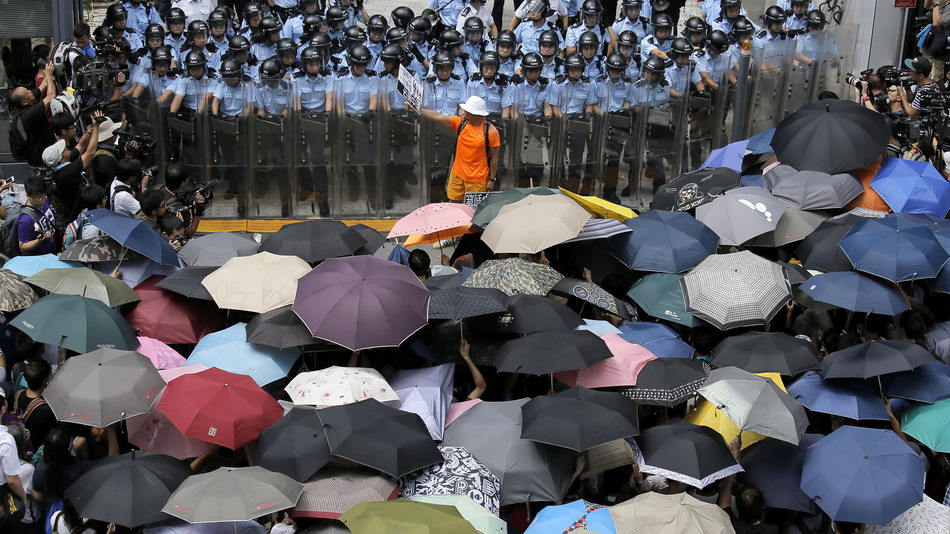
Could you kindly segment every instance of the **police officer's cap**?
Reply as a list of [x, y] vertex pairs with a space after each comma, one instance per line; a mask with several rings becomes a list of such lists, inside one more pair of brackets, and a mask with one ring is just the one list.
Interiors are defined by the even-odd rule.
[[625, 70], [627, 66], [627, 61], [626, 57], [622, 54], [618, 52], [614, 52], [609, 54], [605, 61], [607, 69], [618, 70]]
[[185, 58], [184, 63], [186, 67], [200, 66], [204, 66], [207, 62], [206, 58], [203, 52], [199, 51], [192, 50], [187, 53]]
[[310, 45], [305, 48], [301, 53], [301, 60], [306, 63], [312, 61], [322, 61], [322, 54], [320, 48], [316, 46]]
[[347, 18], [347, 14], [341, 7], [337, 6], [332, 6], [327, 9], [326, 14], [326, 19], [329, 25], [333, 26], [333, 25], [344, 22]]
[[228, 49], [236, 53], [239, 52], [248, 52], [250, 49], [250, 42], [245, 36], [241, 35], [234, 35], [229, 38], [228, 43]]
[[806, 25], [809, 27], [813, 27], [821, 29], [825, 27], [827, 20], [825, 15], [822, 11], [818, 10], [812, 10], [807, 14], [806, 19]]
[[[513, 31], [508, 30], [504, 30], [499, 32], [496, 40], [496, 46], [499, 47], [503, 45], [507, 45], [513, 48], [518, 39], [516, 37]], [[544, 34], [542, 32], [542, 37]]]
[[276, 50], [278, 54], [287, 54], [289, 53], [296, 54], [297, 47], [295, 42], [289, 38], [281, 38], [277, 43]]
[[227, 13], [223, 7], [219, 7], [211, 12], [208, 16], [207, 20], [208, 26], [223, 25], [227, 25], [229, 18]]
[[401, 58], [403, 54], [403, 50], [401, 46], [397, 44], [388, 44], [381, 50], [380, 57], [384, 60], [396, 61]]
[[278, 79], [281, 77], [283, 69], [279, 61], [276, 58], [272, 57], [265, 60], [261, 65], [259, 72], [260, 78], [266, 80], [273, 80]]
[[377, 14], [373, 14], [369, 19], [367, 23], [367, 28], [370, 30], [385, 31], [388, 26], [388, 22], [384, 16]]
[[371, 58], [371, 54], [368, 48], [364, 45], [358, 44], [350, 48], [348, 54], [348, 59], [351, 64], [360, 65], [367, 65]]
[[122, 20], [127, 18], [127, 10], [122, 4], [117, 2], [111, 5], [107, 8], [106, 15], [106, 19], [109, 23], [113, 23], [117, 21]]
[[471, 31], [484, 32], [484, 23], [479, 17], [475, 16], [471, 16], [466, 19], [463, 24], [463, 30], [467, 32]]
[[268, 36], [275, 33], [280, 32], [282, 25], [279, 20], [271, 16], [269, 16], [262, 19], [259, 25], [259, 29], [263, 34]]
[[151, 59], [153, 66], [157, 63], [164, 62], [170, 64], [172, 60], [172, 55], [168, 48], [164, 46], [160, 46], [152, 50], [151, 55]]
[[754, 26], [745, 18], [740, 18], [734, 23], [733, 28], [733, 32], [737, 35], [751, 35], [755, 30]]
[[707, 47], [714, 49], [722, 54], [728, 50], [730, 45], [728, 37], [722, 30], [713, 30], [706, 38]]
[[649, 72], [661, 74], [665, 72], [665, 61], [657, 56], [652, 55], [646, 59], [643, 64], [643, 69]]
[[565, 69], [578, 68], [583, 69], [585, 66], [585, 61], [582, 55], [576, 52], [567, 56], [565, 60]]
[[193, 38], [199, 35], [208, 35], [208, 26], [206, 22], [201, 20], [195, 20], [188, 24], [187, 34], [189, 38]]
[[321, 49], [330, 47], [332, 43], [332, 39], [328, 34], [324, 33], [318, 33], [310, 39], [310, 46], [314, 46]]
[[235, 77], [240, 76], [243, 72], [243, 66], [237, 59], [230, 58], [223, 61], [221, 66], [221, 70], [222, 76], [227, 77]]
[[394, 26], [400, 27], [405, 29], [414, 18], [416, 18], [412, 9], [406, 6], [399, 6], [391, 12], [391, 18]]
[[533, 52], [529, 52], [522, 57], [521, 65], [522, 69], [531, 69], [535, 68], [540, 69], [543, 67], [543, 60], [539, 53]]
[[705, 34], [707, 27], [704, 21], [699, 17], [690, 17], [685, 24], [684, 31], [684, 35], [689, 35], [695, 33], [700, 33]]
[[497, 67], [500, 63], [500, 58], [497, 52], [493, 51], [485, 51], [482, 55], [479, 62], [480, 67], [488, 65], [493, 65]]

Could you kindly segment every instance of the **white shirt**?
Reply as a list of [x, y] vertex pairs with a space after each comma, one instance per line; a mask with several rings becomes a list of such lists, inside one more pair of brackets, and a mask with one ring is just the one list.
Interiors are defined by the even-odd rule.
[[113, 211], [133, 217], [141, 210], [139, 203], [131, 193], [124, 191], [115, 192], [117, 185], [124, 185], [117, 177], [110, 185], [110, 197], [113, 203]]
[[17, 476], [21, 474], [21, 469], [20, 462], [18, 457], [16, 444], [13, 436], [9, 434], [5, 425], [0, 425], [0, 470], [2, 470], [4, 477], [9, 476]]
[[185, 26], [187, 27], [192, 21], [197, 20], [206, 21], [214, 6], [211, 0], [175, 0], [172, 7], [180, 8], [184, 12], [186, 19]]

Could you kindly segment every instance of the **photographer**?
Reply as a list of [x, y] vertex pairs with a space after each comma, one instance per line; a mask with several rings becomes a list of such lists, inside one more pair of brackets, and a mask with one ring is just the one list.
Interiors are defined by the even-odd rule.
[[911, 81], [917, 86], [910, 104], [907, 103], [910, 88], [905, 87], [906, 94], [903, 90], [901, 95], [902, 108], [910, 117], [915, 118], [919, 116], [924, 109], [926, 103], [925, 96], [928, 92], [932, 93], [939, 90], [936, 83], [928, 76], [932, 69], [932, 63], [926, 58], [921, 56], [911, 60], [905, 60], [905, 66], [911, 70]]
[[[88, 131], [84, 136], [79, 145], [82, 151], [68, 148], [66, 140], [62, 139], [45, 149], [43, 153], [43, 161], [52, 170], [52, 182], [56, 188], [51, 196], [51, 201], [55, 208], [55, 227], [63, 229], [76, 218], [81, 210], [81, 195], [83, 190], [88, 184], [83, 170], [90, 166], [96, 153], [96, 144], [91, 140], [99, 134], [99, 122], [94, 119]], [[69, 128], [60, 132], [66, 132], [67, 136], [71, 134], [74, 128]], [[101, 117], [103, 112], [96, 112], [93, 117]], [[56, 121], [60, 123], [65, 121]]]
[[921, 53], [932, 63], [932, 68], [926, 74], [933, 79], [943, 83], [945, 68], [945, 62], [947, 58], [947, 41], [950, 36], [950, 3], [946, 0], [925, 0], [923, 9], [932, 10], [932, 25], [930, 43], [921, 48]]
[[166, 214], [166, 208], [162, 192], [158, 190], [148, 190], [142, 194], [140, 203], [141, 209], [141, 218], [148, 226], [157, 232], [161, 233], [160, 219]]
[[58, 244], [53, 224], [53, 212], [47, 200], [47, 186], [44, 178], [33, 176], [25, 184], [27, 200], [16, 222], [16, 227], [20, 253], [25, 256], [51, 254], [58, 252]]
[[159, 223], [162, 236], [168, 240], [169, 244], [173, 247], [176, 252], [179, 251], [188, 239], [184, 229], [184, 224], [178, 216], [170, 213], [167, 213], [159, 219]]
[[54, 142], [55, 137], [47, 117], [51, 103], [57, 92], [53, 76], [54, 65], [48, 61], [45, 71], [45, 78], [39, 89], [31, 90], [26, 87], [16, 87], [10, 93], [9, 101], [10, 114], [17, 119], [11, 121], [11, 128], [19, 125], [25, 135], [24, 140], [28, 150], [27, 161], [34, 175], [47, 177], [50, 173], [43, 163], [42, 154], [44, 149]]
[[[882, 105], [885, 97], [885, 89], [884, 84], [880, 77], [875, 74], [870, 75], [862, 78], [859, 83], [860, 87], [854, 86], [858, 93], [857, 100], [861, 104], [868, 109], [882, 113], [889, 111], [886, 106]], [[900, 102], [898, 97], [897, 106], [900, 110]]]
[[206, 204], [206, 199], [200, 192], [195, 194], [195, 200], [187, 207], [180, 198], [180, 194], [188, 184], [188, 172], [186, 167], [178, 162], [168, 166], [165, 175], [165, 184], [160, 190], [165, 200], [165, 206], [169, 213], [179, 213], [183, 211], [189, 211], [191, 216], [188, 227], [184, 229], [185, 236], [190, 239], [195, 234]]
[[117, 174], [110, 187], [111, 210], [134, 218], [141, 210], [141, 206], [137, 198], [138, 191], [147, 189], [151, 175], [143, 175], [140, 162], [135, 159], [121, 159], [117, 165]]

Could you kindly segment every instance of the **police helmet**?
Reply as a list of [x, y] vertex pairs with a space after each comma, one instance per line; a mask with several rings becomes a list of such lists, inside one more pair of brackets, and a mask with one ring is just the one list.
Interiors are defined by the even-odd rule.
[[161, 46], [152, 50], [151, 54], [151, 58], [153, 69], [156, 63], [165, 62], [170, 65], [172, 58], [171, 52], [166, 46]]
[[369, 50], [365, 45], [359, 44], [349, 47], [348, 56], [348, 60], [350, 64], [357, 65], [367, 65], [371, 58], [371, 54]]
[[406, 29], [410, 22], [416, 17], [412, 9], [406, 6], [400, 6], [391, 11], [391, 18], [394, 26]]
[[222, 76], [230, 78], [241, 76], [243, 73], [243, 66], [237, 59], [230, 58], [223, 61], [221, 67], [221, 72]]
[[338, 6], [332, 6], [327, 9], [325, 18], [329, 27], [335, 29], [345, 23], [347, 19], [347, 14], [345, 10]]
[[685, 23], [683, 33], [684, 36], [688, 38], [693, 34], [700, 34], [705, 36], [707, 27], [704, 21], [699, 17], [690, 17]]
[[453, 68], [455, 61], [451, 54], [445, 50], [438, 50], [433, 56], [431, 62], [436, 68], [443, 67]]
[[539, 53], [533, 52], [529, 52], [522, 57], [521, 65], [522, 69], [541, 69], [543, 66], [543, 60]]
[[565, 69], [578, 68], [582, 69], [586, 67], [586, 62], [581, 54], [575, 52], [567, 56], [564, 63]]
[[323, 17], [318, 14], [310, 14], [305, 16], [303, 23], [303, 33], [308, 35], [316, 33], [325, 25]]
[[381, 59], [385, 60], [394, 61], [398, 61], [403, 55], [403, 50], [400, 45], [391, 43], [384, 46], [380, 54]]
[[665, 13], [657, 13], [653, 18], [654, 34], [663, 29], [670, 31], [672, 31], [673, 26], [673, 22], [671, 17]]
[[484, 23], [480, 17], [473, 16], [466, 19], [463, 24], [463, 28], [467, 36], [471, 32], [478, 32], [480, 35], [483, 34], [485, 27]]
[[388, 27], [388, 22], [384, 16], [377, 14], [373, 14], [369, 19], [367, 23], [367, 29], [370, 31], [380, 31], [385, 32]]
[[812, 28], [823, 29], [827, 22], [826, 16], [822, 11], [818, 10], [812, 10], [807, 14], [806, 19], [806, 26]]
[[243, 17], [246, 22], [255, 17], [261, 17], [261, 8], [259, 4], [255, 1], [251, 1], [246, 4], [243, 11]]
[[344, 31], [344, 39], [347, 46], [351, 46], [355, 44], [361, 44], [366, 42], [366, 33], [360, 26], [349, 26]]
[[408, 24], [408, 30], [427, 37], [432, 28], [432, 22], [427, 18], [422, 16], [418, 16], [411, 19], [411, 20]]
[[248, 52], [250, 49], [250, 41], [243, 35], [234, 35], [229, 38], [228, 43], [228, 49], [236, 53], [241, 52]]
[[166, 24], [180, 23], [184, 24], [186, 20], [186, 15], [182, 9], [174, 7], [170, 9], [168, 14], [166, 18]]
[[301, 53], [301, 61], [305, 63], [313, 61], [322, 62], [323, 60], [323, 56], [319, 47], [311, 45], [308, 45]]
[[726, 10], [733, 8], [741, 8], [742, 4], [741, 0], [721, 0], [720, 4], [721, 10], [724, 15]]
[[600, 44], [597, 34], [591, 31], [585, 31], [579, 36], [577, 43], [577, 48], [582, 48], [590, 46], [596, 47]]
[[581, 11], [584, 16], [600, 16], [603, 10], [603, 8], [598, 0], [585, 0], [581, 7]]
[[614, 52], [608, 55], [605, 62], [607, 69], [612, 70], [625, 70], [627, 66], [627, 61], [626, 57], [622, 54], [618, 52]]
[[389, 43], [396, 44], [404, 42], [407, 40], [407, 33], [405, 29], [397, 27], [392, 27], [387, 30], [386, 35], [386, 42]]
[[713, 30], [706, 38], [707, 47], [715, 50], [721, 53], [728, 51], [730, 45], [728, 37], [722, 30]]
[[144, 36], [147, 43], [148, 39], [157, 38], [164, 41], [165, 35], [165, 30], [163, 26], [156, 23], [152, 23], [147, 26], [144, 32]]
[[[517, 41], [517, 39], [513, 31], [507, 30], [503, 30], [498, 33], [496, 40], [496, 48], [505, 45], [514, 48]], [[542, 36], [543, 38], [544, 33], [543, 31]]]
[[619, 46], [630, 46], [635, 48], [639, 41], [637, 37], [636, 33], [630, 30], [625, 30], [619, 34], [617, 42]]
[[207, 36], [209, 32], [208, 26], [206, 22], [201, 20], [195, 20], [188, 24], [187, 32], [187, 36], [190, 40], [199, 35], [203, 35]]
[[648, 72], [659, 74], [663, 74], [665, 71], [665, 62], [661, 58], [657, 56], [652, 55], [643, 62], [643, 71]]
[[643, 0], [623, 0], [622, 5], [624, 9], [634, 7], [642, 9]]
[[275, 80], [281, 78], [284, 69], [280, 63], [276, 58], [272, 57], [265, 60], [260, 66], [259, 73], [260, 78], [264, 80]]
[[750, 36], [755, 32], [755, 28], [747, 19], [743, 18], [739, 18], [734, 24], [732, 29], [733, 33], [737, 36]]
[[218, 25], [226, 26], [229, 22], [229, 18], [228, 14], [223, 7], [220, 7], [215, 9], [209, 14], [207, 19], [207, 23], [210, 27]]
[[542, 32], [538, 39], [539, 46], [548, 46], [557, 47], [560, 41], [560, 34], [553, 30], [546, 30]]
[[120, 3], [118, 2], [111, 5], [107, 8], [106, 15], [106, 21], [110, 24], [114, 23], [121, 20], [127, 19], [127, 9]]
[[203, 52], [199, 51], [192, 50], [187, 53], [185, 57], [184, 63], [186, 67], [201, 66], [205, 66], [207, 62], [206, 58]]
[[685, 55], [689, 55], [693, 53], [693, 48], [691, 44], [688, 39], [682, 37], [678, 37], [672, 41], [671, 48], [671, 53], [674, 54]]
[[479, 66], [482, 67], [488, 65], [493, 65], [497, 67], [500, 63], [500, 57], [497, 52], [493, 51], [485, 51], [482, 55], [479, 62]]
[[463, 39], [460, 33], [454, 29], [446, 29], [439, 35], [439, 46], [446, 51], [456, 46], [461, 46], [463, 42]]
[[783, 24], [787, 21], [787, 16], [784, 10], [777, 6], [774, 5], [767, 8], [763, 16], [765, 23], [769, 25], [774, 24]]
[[310, 39], [309, 45], [316, 47], [320, 49], [329, 49], [332, 43], [332, 39], [328, 34], [324, 33], [318, 33]]
[[281, 38], [276, 45], [276, 51], [278, 55], [289, 54], [296, 55], [297, 48], [296, 44], [292, 39], [288, 38]]
[[106, 26], [99, 26], [92, 32], [91, 39], [96, 47], [99, 47], [103, 46], [113, 39], [113, 34], [110, 28]]

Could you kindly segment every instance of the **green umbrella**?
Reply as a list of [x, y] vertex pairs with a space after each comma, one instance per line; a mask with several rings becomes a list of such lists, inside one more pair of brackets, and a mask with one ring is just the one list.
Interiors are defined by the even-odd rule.
[[645, 310], [647, 314], [660, 319], [677, 323], [691, 327], [703, 324], [701, 320], [686, 311], [682, 289], [680, 282], [684, 274], [653, 273], [644, 276], [631, 287], [626, 294]]
[[748, 244], [753, 246], [776, 247], [803, 240], [808, 235], [824, 220], [828, 219], [828, 215], [821, 212], [805, 211], [796, 208], [789, 205], [781, 217], [775, 229], [753, 238]]
[[482, 228], [484, 228], [496, 217], [501, 208], [507, 205], [518, 201], [530, 195], [554, 195], [559, 193], [549, 188], [538, 187], [536, 188], [513, 188], [502, 192], [489, 195], [479, 203], [472, 218], [472, 223]]
[[38, 298], [33, 288], [24, 282], [24, 277], [11, 271], [4, 269], [0, 269], [0, 311], [6, 312], [10, 312], [22, 309], [27, 307], [34, 303]]
[[484, 534], [506, 534], [507, 523], [490, 512], [470, 497], [463, 495], [438, 495], [434, 496], [416, 496], [411, 499], [431, 504], [452, 506], [456, 508], [462, 516], [480, 532]]
[[407, 534], [479, 534], [472, 524], [467, 521], [455, 507], [427, 503], [404, 499], [398, 499], [393, 501], [371, 502], [364, 502], [350, 509], [338, 518], [355, 534], [388, 534], [392, 533]]
[[912, 403], [902, 416], [902, 428], [903, 432], [922, 442], [933, 451], [938, 452], [950, 453], [950, 413], [950, 398], [933, 404], [924, 404]]
[[44, 269], [26, 279], [26, 282], [56, 294], [75, 295], [98, 300], [110, 307], [114, 307], [140, 300], [139, 296], [123, 281], [92, 269], [82, 268], [74, 269]]
[[52, 294], [40, 299], [17, 316], [10, 324], [25, 333], [35, 341], [63, 347], [81, 353], [87, 353], [100, 348], [113, 348], [121, 350], [133, 350], [140, 345], [135, 333], [124, 318], [117, 312], [97, 300], [71, 295]]

